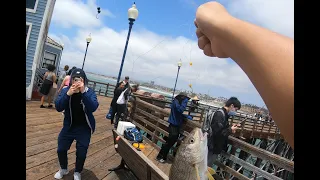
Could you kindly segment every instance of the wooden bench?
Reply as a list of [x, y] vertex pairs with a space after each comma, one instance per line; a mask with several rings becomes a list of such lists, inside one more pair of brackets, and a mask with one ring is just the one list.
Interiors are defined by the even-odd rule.
[[[229, 136], [229, 143], [234, 151], [226, 152], [221, 154], [222, 157], [226, 158], [226, 161], [222, 160], [216, 164], [220, 169], [219, 173], [222, 177], [231, 175], [241, 180], [247, 180], [251, 179], [234, 169], [232, 164], [236, 164], [258, 176], [261, 176], [268, 179], [280, 179], [279, 177], [264, 170], [262, 170], [249, 162], [243, 160], [238, 157], [234, 156], [237, 149], [239, 149], [253, 156], [270, 163], [281, 169], [294, 173], [294, 162], [277, 155], [273, 154], [267, 151], [231, 136]], [[131, 111], [130, 119], [132, 123], [145, 132], [149, 134], [150, 139], [144, 136], [144, 140], [155, 149], [159, 150], [160, 148], [159, 144], [166, 141], [159, 135], [160, 133], [164, 136], [168, 136], [168, 123], [166, 120], [170, 113], [170, 110], [146, 102], [137, 97], [133, 105], [130, 109]], [[252, 135], [260, 137], [262, 134], [265, 138], [272, 135], [271, 130], [274, 126], [271, 124], [260, 124], [256, 122], [243, 123], [243, 126], [239, 132], [234, 135], [239, 136], [252, 137]], [[196, 121], [192, 121], [186, 120], [182, 129], [184, 130], [183, 134], [186, 136], [194, 127], [201, 127], [200, 123]], [[245, 130], [245, 125], [253, 124], [254, 131]], [[164, 172], [168, 176], [170, 171], [163, 168], [158, 164], [158, 168]], [[239, 117], [238, 119], [230, 119], [231, 123], [238, 123], [242, 121]], [[155, 157], [147, 159], [152, 161]], [[170, 155], [169, 153], [168, 159], [170, 159]], [[267, 130], [269, 132], [263, 132]], [[226, 163], [227, 161], [232, 163]], [[167, 167], [167, 164], [163, 165]], [[272, 134], [276, 135], [276, 133]]]
[[[119, 166], [108, 170], [111, 171], [115, 171], [121, 169], [125, 169], [126, 167], [131, 170], [136, 177], [141, 180], [169, 180], [168, 176], [151, 161], [145, 154], [151, 151], [154, 147], [148, 144], [146, 144], [144, 149], [140, 151], [133, 147], [131, 143], [126, 139], [122, 136], [118, 134], [118, 132], [114, 130], [112, 130], [114, 139], [114, 144], [119, 146], [115, 148], [122, 158], [121, 162]], [[116, 137], [120, 136], [120, 138], [117, 142]]]

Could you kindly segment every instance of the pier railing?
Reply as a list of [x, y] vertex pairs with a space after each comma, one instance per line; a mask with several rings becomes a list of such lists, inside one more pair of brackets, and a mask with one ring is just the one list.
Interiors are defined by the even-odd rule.
[[105, 83], [96, 81], [93, 81], [89, 79], [88, 82], [88, 87], [92, 88], [96, 93], [98, 95], [99, 95], [107, 97], [113, 97], [113, 94], [115, 89], [115, 85], [109, 83]]
[[[219, 175], [225, 178], [235, 177], [241, 180], [248, 180], [252, 177], [256, 178], [261, 177], [268, 179], [287, 179], [283, 174], [285, 173], [279, 173], [285, 171], [294, 174], [294, 162], [290, 160], [248, 143], [239, 139], [235, 136], [229, 136], [229, 144], [232, 148], [227, 152], [223, 152], [221, 155], [220, 161], [216, 163], [221, 172]], [[164, 137], [168, 135], [168, 122], [166, 120], [170, 113], [169, 109], [155, 105], [145, 101], [136, 96], [136, 100], [131, 102], [129, 107], [130, 119], [136, 126], [145, 132], [144, 137], [145, 141], [151, 144], [159, 150], [162, 143], [165, 143]], [[201, 123], [194, 121], [185, 121], [183, 135], [187, 135], [195, 127], [201, 127]], [[260, 161], [260, 163], [250, 163], [246, 161], [249, 158], [243, 159], [233, 154], [239, 149], [250, 155], [252, 157], [256, 157], [256, 161]], [[273, 166], [275, 170], [272, 170], [261, 167], [261, 161], [269, 166]], [[251, 174], [246, 176], [240, 172], [246, 170]], [[238, 121], [236, 118], [230, 121], [233, 122]], [[257, 123], [252, 125], [257, 127]], [[241, 134], [242, 130], [237, 133]], [[287, 172], [286, 176], [288, 176]]]
[[[229, 119], [230, 124], [236, 123], [240, 123], [241, 121], [241, 130], [234, 135], [238, 137], [238, 136], [246, 138], [264, 138], [281, 139], [284, 137], [280, 134], [280, 130], [277, 127], [274, 122], [265, 121], [256, 119], [249, 115], [248, 114], [240, 113], [240, 114], [233, 116]], [[142, 100], [149, 103], [157, 106], [169, 111], [170, 113], [170, 106], [172, 102], [172, 101], [161, 100], [151, 97], [142, 96], [134, 93], [134, 96], [138, 97]], [[203, 122], [205, 114], [210, 109], [216, 110], [220, 107], [208, 106], [200, 106], [194, 111], [196, 112], [191, 112], [190, 115], [192, 115], [194, 121], [200, 124]], [[189, 103], [184, 113], [184, 114], [188, 114], [189, 113], [190, 103]], [[167, 117], [165, 117], [165, 120], [167, 120]]]
[[[241, 130], [235, 134], [236, 137], [247, 138], [265, 138], [280, 139], [284, 139], [276, 125], [272, 122], [259, 120], [247, 114], [241, 113], [231, 117], [229, 120], [230, 123], [238, 123], [242, 122]], [[113, 93], [116, 86], [112, 84], [94, 81], [89, 80], [88, 85], [89, 87], [93, 88], [96, 93], [103, 96], [109, 97], [113, 97]], [[134, 96], [139, 98], [144, 101], [162, 108], [170, 112], [170, 108], [172, 101], [166, 100], [162, 100], [158, 99], [148, 96], [144, 96], [134, 93]], [[197, 109], [190, 113], [193, 117], [193, 121], [198, 122], [196, 123], [201, 124], [204, 118], [204, 116], [209, 109], [214, 109], [215, 111], [218, 107], [211, 106], [205, 105], [199, 105]], [[189, 102], [188, 105], [184, 113], [185, 114], [189, 114], [189, 109], [191, 107]], [[166, 121], [168, 117], [167, 116], [163, 118]]]
[[[265, 138], [280, 139], [284, 139], [274, 122], [264, 121], [256, 119], [251, 116], [247, 114], [242, 113], [237, 115], [233, 116], [229, 119], [230, 124], [234, 123], [238, 123], [242, 122], [241, 130], [235, 134], [236, 137], [249, 138]], [[112, 84], [94, 81], [89, 80], [89, 86], [99, 95], [109, 97], [113, 97], [113, 93], [116, 86]], [[133, 93], [135, 97], [139, 97], [140, 99], [144, 101], [162, 108], [170, 112], [170, 108], [172, 101], [166, 100], [162, 100], [158, 99], [148, 96], [144, 96], [134, 93]], [[190, 113], [193, 117], [193, 121], [198, 122], [196, 123], [201, 124], [204, 118], [204, 116], [209, 109], [214, 109], [215, 111], [218, 107], [211, 106], [205, 105], [201, 105], [196, 108], [196, 110]], [[185, 114], [189, 114], [190, 103], [188, 105], [184, 113]], [[164, 120], [168, 119], [167, 115]]]

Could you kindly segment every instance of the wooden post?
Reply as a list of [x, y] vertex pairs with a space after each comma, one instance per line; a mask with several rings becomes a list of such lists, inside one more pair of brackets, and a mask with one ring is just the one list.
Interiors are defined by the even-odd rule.
[[254, 125], [252, 130], [251, 137], [252, 138], [257, 124], [257, 119], [255, 122], [254, 120]]
[[[233, 160], [232, 162], [229, 158], [226, 163], [226, 166], [228, 166], [232, 168], [232, 170], [234, 165]], [[230, 151], [230, 154], [235, 155], [235, 153], [237, 149], [233, 144]], [[226, 175], [226, 179], [229, 179], [230, 177], [230, 173], [227, 173]]]
[[269, 125], [268, 136], [269, 139], [270, 137], [270, 133], [272, 125], [270, 121]]
[[131, 109], [130, 116], [130, 120], [133, 121], [135, 112], [138, 105], [137, 106], [136, 100], [132, 101], [131, 102]]
[[109, 82], [106, 87], [105, 95], [107, 98], [108, 94]]
[[243, 123], [242, 122], [241, 127], [240, 136], [238, 136], [242, 139], [246, 139], [243, 137], [243, 133], [245, 125], [245, 124], [247, 120], [245, 119]]
[[108, 83], [106, 89], [105, 94], [106, 98], [108, 95], [109, 83]]
[[96, 83], [97, 82], [93, 82], [93, 87], [92, 87], [95, 93]]
[[260, 134], [260, 139], [262, 136], [264, 127], [266, 123], [267, 122], [263, 122], [262, 128]]
[[200, 119], [200, 125], [203, 121], [204, 113], [204, 109], [202, 109]]

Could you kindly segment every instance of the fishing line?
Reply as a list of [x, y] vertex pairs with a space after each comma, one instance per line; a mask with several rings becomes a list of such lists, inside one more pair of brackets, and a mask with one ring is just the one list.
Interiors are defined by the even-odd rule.
[[[155, 45], [150, 49], [144, 53], [140, 55], [135, 59], [133, 60], [132, 65], [133, 63], [132, 68], [132, 72], [134, 72], [134, 65], [136, 61], [137, 60], [143, 56], [149, 53], [150, 52], [162, 43], [167, 40], [170, 40], [170, 38], [164, 38], [164, 39], [160, 41], [160, 42]], [[189, 23], [185, 23], [183, 24], [182, 24], [178, 26], [176, 26], [178, 27], [174, 29], [176, 29], [180, 28], [182, 26], [189, 25]]]
[[141, 57], [145, 55], [155, 48], [167, 39], [164, 39], [161, 41], [149, 50], [146, 52], [142, 54], [135, 59], [133, 61], [132, 71], [133, 73], [134, 65], [135, 61]]
[[[189, 61], [190, 68], [192, 67], [193, 63], [191, 59], [191, 55], [192, 49], [193, 51], [192, 44], [190, 42], [192, 42], [192, 37], [193, 38], [195, 33], [192, 33], [191, 32], [192, 23], [191, 25], [190, 23], [189, 30], [189, 35], [191, 33], [192, 35], [191, 34], [191, 38], [189, 38], [186, 42], [183, 47], [183, 53], [187, 60], [188, 59]], [[189, 80], [189, 87], [192, 91], [193, 94], [193, 82], [198, 80], [201, 77], [200, 72], [201, 74], [200, 70], [195, 77], [196, 78], [191, 78], [187, 79]], [[190, 43], [189, 60], [187, 57], [185, 51], [185, 46], [189, 43]], [[207, 65], [206, 68], [205, 72], [207, 72]]]

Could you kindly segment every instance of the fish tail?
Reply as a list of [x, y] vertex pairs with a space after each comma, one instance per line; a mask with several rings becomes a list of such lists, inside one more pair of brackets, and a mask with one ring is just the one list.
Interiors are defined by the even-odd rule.
[[208, 180], [215, 180], [212, 175], [211, 175], [209, 171], [207, 171], [207, 174]]

